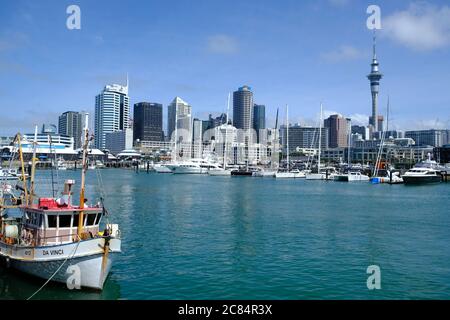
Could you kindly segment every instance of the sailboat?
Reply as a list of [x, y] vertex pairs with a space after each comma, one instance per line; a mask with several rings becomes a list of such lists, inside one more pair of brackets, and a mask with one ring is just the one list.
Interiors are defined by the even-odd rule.
[[288, 109], [288, 105], [286, 105], [286, 145], [287, 157], [286, 162], [287, 160], [287, 166], [286, 171], [279, 171], [275, 173], [275, 178], [303, 178], [305, 177], [305, 173], [301, 171], [296, 169], [292, 170], [290, 170], [290, 160], [289, 153], [290, 155], [289, 146], [289, 130]]
[[322, 135], [323, 113], [323, 106], [321, 102], [320, 108], [320, 112], [319, 133], [319, 139], [318, 143], [319, 145], [318, 152], [318, 156], [317, 173], [312, 173], [310, 172], [305, 175], [306, 180], [329, 180], [333, 179], [334, 173], [334, 168], [322, 168], [321, 165], [321, 153], [322, 145], [321, 147], [322, 139]]
[[227, 104], [226, 123], [224, 127], [225, 129], [224, 149], [223, 150], [223, 167], [221, 168], [217, 166], [214, 167], [208, 170], [208, 174], [212, 176], [230, 176], [231, 174], [231, 170], [227, 169], [228, 143], [228, 126], [229, 126], [228, 122], [228, 118], [230, 103], [231, 95], [229, 92], [228, 97]]
[[[87, 205], [85, 197], [88, 147], [90, 142], [86, 116], [86, 126], [84, 130], [84, 137], [82, 162], [80, 196], [78, 205], [73, 203], [73, 192], [74, 180], [65, 180], [64, 189], [60, 197], [46, 197], [37, 195], [35, 186], [36, 156], [36, 135], [35, 138], [30, 179], [22, 176], [22, 185], [17, 185], [16, 189], [21, 191], [19, 195], [12, 192], [3, 192], [0, 201], [0, 257], [5, 261], [6, 265], [33, 276], [45, 279], [46, 283], [51, 281], [74, 285], [83, 288], [102, 289], [117, 254], [121, 252], [121, 243], [119, 225], [106, 223], [104, 230], [100, 232], [100, 225], [107, 212], [101, 201], [95, 204]], [[18, 146], [18, 152], [23, 173], [24, 171], [24, 162], [21, 143], [21, 136], [17, 133], [13, 144]], [[14, 212], [20, 213], [21, 217], [13, 217]]]
[[267, 168], [263, 168], [257, 171], [253, 172], [253, 176], [256, 177], [275, 177], [275, 176], [277, 172], [279, 157], [278, 144], [278, 135], [277, 137], [278, 129], [278, 107], [277, 109], [274, 134], [271, 158], [271, 163], [270, 168], [266, 169]]
[[400, 176], [399, 172], [391, 172], [394, 168], [390, 168], [386, 162], [382, 161], [383, 152], [386, 135], [387, 130], [388, 132], [389, 124], [390, 99], [388, 95], [387, 108], [387, 115], [386, 120], [387, 118], [387, 128], [382, 132], [379, 150], [378, 150], [376, 162], [374, 168], [370, 182], [374, 184], [387, 183], [396, 184], [403, 183], [403, 179]]

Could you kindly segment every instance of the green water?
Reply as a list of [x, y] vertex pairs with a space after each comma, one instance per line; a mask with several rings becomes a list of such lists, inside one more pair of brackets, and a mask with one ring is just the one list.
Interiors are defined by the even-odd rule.
[[[107, 203], [113, 221], [120, 224], [123, 238], [122, 246], [123, 252], [118, 258], [102, 292], [70, 291], [64, 285], [54, 284], [47, 286], [34, 298], [41, 299], [412, 299], [427, 298], [450, 299], [450, 184], [442, 184], [412, 187], [401, 185], [372, 185], [368, 183], [349, 183], [240, 177], [213, 177], [198, 175], [136, 174], [128, 170], [106, 169], [101, 171]], [[0, 299], [25, 299], [45, 281], [29, 277], [0, 267]], [[378, 265], [381, 269], [381, 290], [368, 291], [366, 270], [369, 265]], [[79, 172], [59, 172], [59, 180], [73, 176], [79, 182]], [[94, 172], [90, 172], [87, 181], [96, 186], [98, 178]], [[87, 190], [93, 200], [98, 194], [99, 188], [93, 186]], [[40, 176], [48, 178], [48, 172], [39, 172]]]

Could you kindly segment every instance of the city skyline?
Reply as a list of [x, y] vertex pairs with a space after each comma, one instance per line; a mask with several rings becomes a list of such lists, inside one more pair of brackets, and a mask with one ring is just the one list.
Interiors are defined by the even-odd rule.
[[[124, 21], [112, 26], [104, 16], [94, 14], [101, 9], [102, 3], [77, 2], [82, 12], [82, 30], [69, 31], [65, 27], [65, 9], [69, 3], [48, 1], [38, 5], [25, 0], [6, 4], [0, 15], [4, 22], [0, 33], [1, 81], [2, 110], [14, 109], [18, 112], [4, 115], [0, 121], [0, 135], [11, 135], [19, 131], [28, 132], [34, 124], [53, 122], [65, 110], [85, 110], [94, 115], [94, 98], [100, 88], [109, 83], [125, 83], [126, 73], [130, 78], [130, 105], [143, 101], [154, 101], [163, 105], [165, 117], [168, 105], [174, 96], [181, 96], [193, 106], [193, 117], [206, 119], [208, 114], [226, 112], [226, 94], [245, 84], [252, 86], [255, 102], [266, 105], [267, 127], [273, 127], [276, 109], [286, 104], [291, 106], [290, 122], [314, 125], [318, 118], [317, 107], [323, 100], [326, 117], [336, 112], [350, 118], [353, 123], [366, 125], [371, 111], [371, 96], [366, 76], [370, 71], [372, 34], [365, 26], [367, 2], [346, 1], [297, 2], [286, 1], [280, 6], [249, 1], [241, 3], [250, 13], [239, 12], [231, 18], [232, 1], [210, 3], [199, 1], [192, 4], [177, 3], [173, 11], [165, 4], [143, 3], [122, 12], [118, 2], [112, 2], [108, 13], [112, 18], [122, 13]], [[448, 112], [450, 97], [445, 69], [448, 64], [450, 7], [443, 1], [428, 2], [402, 1], [394, 3], [379, 1], [382, 12], [382, 26], [377, 43], [377, 54], [384, 76], [379, 99], [379, 115], [385, 115], [388, 93], [391, 99], [390, 127], [405, 130], [450, 127]], [[161, 17], [168, 14], [174, 19], [181, 14], [190, 20], [202, 17], [201, 26], [212, 19], [202, 13], [214, 11], [216, 25], [206, 31], [187, 25], [184, 31], [178, 23], [171, 26]], [[402, 23], [422, 23], [423, 29], [411, 28], [417, 33], [414, 40], [402, 33]], [[139, 9], [154, 18], [151, 23], [134, 21], [133, 27], [126, 25], [132, 17], [140, 17]], [[159, 45], [151, 52], [132, 49], [140, 44], [149, 49], [145, 42]], [[114, 36], [119, 36], [124, 42], [114, 53], [109, 50], [118, 43]], [[45, 14], [55, 16], [55, 20], [41, 19]], [[28, 100], [22, 97], [24, 91], [28, 93]], [[52, 54], [55, 49], [62, 54]]]

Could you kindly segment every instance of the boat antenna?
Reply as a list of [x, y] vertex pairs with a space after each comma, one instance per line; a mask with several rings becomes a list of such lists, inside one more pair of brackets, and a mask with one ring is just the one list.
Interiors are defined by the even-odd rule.
[[79, 214], [78, 229], [77, 227], [78, 241], [81, 241], [81, 236], [83, 232], [84, 216], [84, 211], [83, 211], [85, 203], [85, 180], [87, 168], [87, 156], [89, 141], [88, 119], [88, 115], [86, 113], [85, 118], [84, 139], [82, 151], [83, 152], [82, 156], [82, 160], [81, 181], [80, 194], [79, 207], [81, 210]]

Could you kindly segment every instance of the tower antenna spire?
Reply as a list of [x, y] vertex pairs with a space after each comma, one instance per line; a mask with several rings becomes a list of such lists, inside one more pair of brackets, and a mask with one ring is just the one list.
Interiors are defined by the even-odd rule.
[[373, 59], [375, 60], [377, 59], [376, 54], [376, 29], [374, 29], [373, 32]]

